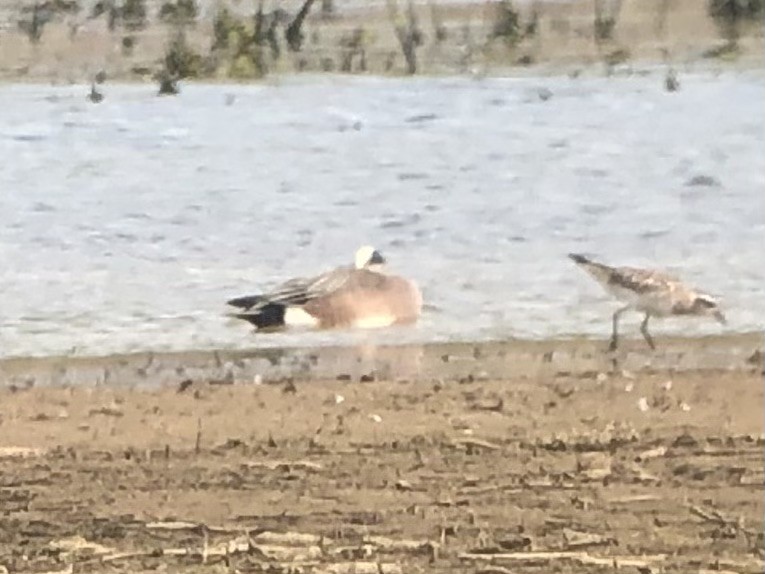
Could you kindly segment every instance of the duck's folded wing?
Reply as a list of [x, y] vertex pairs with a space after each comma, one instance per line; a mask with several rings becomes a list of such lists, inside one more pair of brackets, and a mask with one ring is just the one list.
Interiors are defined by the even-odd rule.
[[354, 267], [339, 267], [323, 274], [307, 279], [297, 279], [289, 281], [273, 292], [267, 295], [269, 302], [293, 305], [302, 305], [311, 300], [328, 295], [344, 286], [353, 275]]
[[264, 294], [240, 297], [230, 300], [227, 304], [250, 311], [254, 311], [266, 304], [271, 303], [290, 306], [298, 306], [303, 305], [309, 301], [329, 294], [340, 288], [348, 281], [352, 274], [353, 267], [341, 267], [320, 275], [308, 278], [294, 278], [282, 284], [270, 292]]

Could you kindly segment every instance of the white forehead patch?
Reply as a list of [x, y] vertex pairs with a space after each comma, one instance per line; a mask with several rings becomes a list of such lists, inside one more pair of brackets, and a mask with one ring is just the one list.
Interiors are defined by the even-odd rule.
[[365, 245], [358, 249], [355, 255], [355, 261], [354, 261], [356, 269], [363, 269], [369, 262], [375, 250], [373, 246]]

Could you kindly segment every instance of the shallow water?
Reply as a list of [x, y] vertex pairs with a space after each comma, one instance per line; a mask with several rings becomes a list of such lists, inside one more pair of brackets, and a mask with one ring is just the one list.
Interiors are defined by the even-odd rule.
[[[347, 342], [358, 338], [392, 341], [545, 337], [569, 334], [607, 336], [615, 303], [564, 256], [571, 251], [587, 253], [614, 264], [661, 265], [724, 299], [730, 324], [722, 328], [711, 320], [656, 321], [654, 333], [709, 333], [763, 328], [765, 276], [761, 253], [765, 237], [765, 109], [765, 74], [749, 73], [683, 75], [681, 92], [665, 93], [660, 74], [627, 78], [404, 79], [304, 78], [257, 86], [184, 86], [180, 98], [155, 98], [153, 86], [105, 86], [106, 100], [98, 107], [86, 101], [87, 87], [0, 86], [0, 355], [97, 354], [145, 349], [225, 348]], [[367, 334], [309, 333], [253, 335], [247, 324], [225, 318], [225, 299], [271, 287], [275, 282], [350, 262], [358, 244], [374, 243], [400, 272], [417, 279], [428, 303], [420, 325]], [[637, 335], [638, 315], [625, 319], [624, 335]], [[552, 98], [540, 99], [540, 89], [550, 90]]]

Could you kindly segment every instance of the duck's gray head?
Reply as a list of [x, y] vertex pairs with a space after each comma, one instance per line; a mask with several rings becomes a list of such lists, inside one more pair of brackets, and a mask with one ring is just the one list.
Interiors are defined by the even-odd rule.
[[707, 295], [697, 295], [692, 304], [693, 314], [710, 316], [714, 317], [717, 321], [723, 325], [727, 323], [726, 317], [720, 308], [718, 301], [712, 297]]
[[356, 252], [354, 261], [356, 269], [363, 269], [385, 264], [386, 262], [385, 258], [373, 246], [366, 245], [359, 248]]

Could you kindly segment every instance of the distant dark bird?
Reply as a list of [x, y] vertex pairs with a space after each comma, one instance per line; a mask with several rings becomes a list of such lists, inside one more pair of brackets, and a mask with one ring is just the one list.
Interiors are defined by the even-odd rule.
[[93, 103], [99, 103], [103, 101], [104, 97], [102, 93], [97, 90], [95, 83], [91, 83], [91, 90], [87, 98]]
[[680, 89], [680, 84], [675, 71], [673, 69], [669, 69], [666, 74], [664, 83], [666, 91], [670, 92], [674, 92]]
[[568, 256], [586, 271], [610, 294], [628, 304], [614, 312], [612, 335], [609, 350], [615, 350], [618, 345], [618, 321], [621, 314], [630, 309], [644, 313], [645, 317], [640, 328], [643, 336], [651, 349], [655, 349], [655, 345], [648, 331], [648, 322], [650, 317], [684, 316], [712, 316], [722, 324], [727, 322], [715, 299], [684, 284], [679, 280], [665, 273], [655, 270], [626, 267], [613, 267], [593, 261], [583, 255], [571, 254]]

